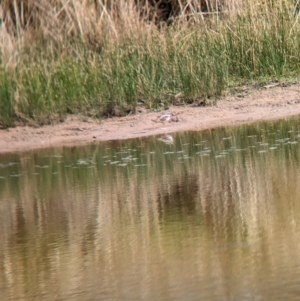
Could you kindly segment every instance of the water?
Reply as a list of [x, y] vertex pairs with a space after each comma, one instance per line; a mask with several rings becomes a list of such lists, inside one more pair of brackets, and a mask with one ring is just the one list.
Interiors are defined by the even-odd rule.
[[2, 155], [0, 161], [0, 300], [179, 300], [219, 300], [223, 301], [244, 300], [300, 300], [300, 294], [300, 166], [300, 119], [286, 121], [207, 131], [200, 133], [188, 133], [73, 148], [59, 148], [20, 154]]

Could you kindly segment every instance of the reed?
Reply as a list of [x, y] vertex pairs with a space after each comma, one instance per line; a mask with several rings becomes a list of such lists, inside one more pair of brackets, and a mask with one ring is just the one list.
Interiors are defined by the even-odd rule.
[[106, 116], [121, 116], [135, 111], [138, 105], [151, 109], [162, 109], [179, 102], [205, 104], [207, 99], [215, 100], [240, 84], [262, 83], [272, 80], [279, 80], [298, 77], [300, 58], [299, 52], [300, 30], [297, 3], [292, 0], [281, 1], [277, 0], [261, 2], [232, 0], [225, 1], [171, 1], [174, 5], [168, 16], [149, 1], [83, 1], [75, 0], [66, 2], [58, 0], [44, 1], [15, 1], [3, 0], [3, 25], [0, 32], [0, 126], [6, 128], [19, 122], [29, 124], [40, 125], [62, 121], [70, 113], [99, 118]]

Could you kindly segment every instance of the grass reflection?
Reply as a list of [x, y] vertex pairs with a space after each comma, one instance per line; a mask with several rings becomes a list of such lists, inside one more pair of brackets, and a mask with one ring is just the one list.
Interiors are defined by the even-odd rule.
[[[70, 299], [70, 292], [75, 291], [74, 300], [82, 300], [79, 292], [88, 290], [95, 295], [110, 291], [109, 296], [130, 300], [130, 296], [146, 296], [151, 301], [159, 291], [167, 301], [181, 294], [205, 294], [208, 300], [219, 300], [220, 296], [234, 296], [241, 298], [250, 292], [266, 299], [276, 299], [271, 288], [274, 283], [280, 286], [283, 273], [286, 279], [294, 279], [297, 275], [295, 268], [299, 259], [298, 239], [300, 227], [297, 217], [300, 212], [298, 199], [299, 157], [299, 118], [286, 121], [207, 131], [172, 135], [173, 144], [166, 144], [158, 137], [125, 141], [117, 141], [84, 147], [41, 150], [31, 153], [1, 156], [0, 161], [0, 280], [4, 285], [0, 292], [7, 299], [11, 297], [20, 298], [36, 295], [50, 301], [54, 289], [61, 299]], [[122, 295], [125, 287], [129, 287], [128, 294]]]

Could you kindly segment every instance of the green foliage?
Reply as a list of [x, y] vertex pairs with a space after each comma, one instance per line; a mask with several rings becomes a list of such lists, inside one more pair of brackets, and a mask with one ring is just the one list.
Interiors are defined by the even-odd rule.
[[15, 117], [14, 110], [14, 96], [13, 94], [15, 90], [13, 87], [12, 77], [2, 68], [0, 66], [0, 127], [4, 127], [4, 128], [12, 126], [16, 116]]

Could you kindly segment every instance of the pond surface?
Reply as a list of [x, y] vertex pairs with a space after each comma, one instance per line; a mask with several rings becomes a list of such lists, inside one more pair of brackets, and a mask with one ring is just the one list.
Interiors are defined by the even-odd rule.
[[84, 147], [52, 149], [21, 154], [1, 155], [0, 162], [0, 296], [1, 301], [12, 300], [131, 300], [219, 300], [223, 301], [244, 300], [300, 300], [300, 118], [286, 121], [184, 134], [107, 143]]

